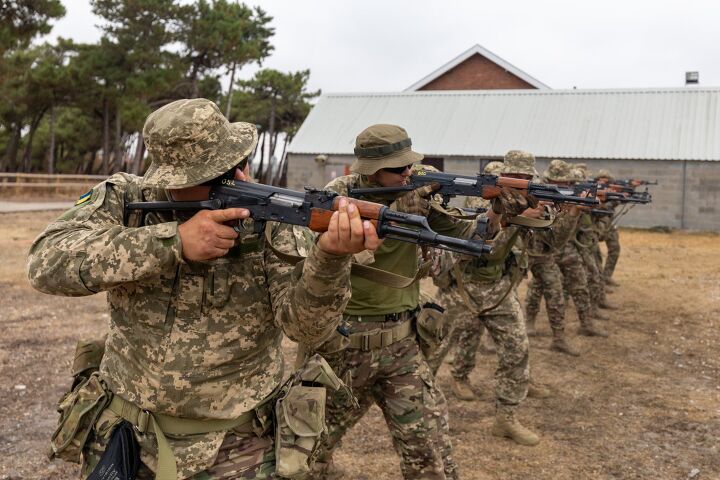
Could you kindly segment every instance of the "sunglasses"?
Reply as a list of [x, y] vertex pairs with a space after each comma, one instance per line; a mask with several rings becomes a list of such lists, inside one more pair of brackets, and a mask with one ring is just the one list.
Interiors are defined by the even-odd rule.
[[413, 165], [414, 164], [410, 164], [405, 166], [399, 167], [388, 167], [381, 169], [385, 171], [396, 174], [402, 174], [407, 169], [411, 169]]

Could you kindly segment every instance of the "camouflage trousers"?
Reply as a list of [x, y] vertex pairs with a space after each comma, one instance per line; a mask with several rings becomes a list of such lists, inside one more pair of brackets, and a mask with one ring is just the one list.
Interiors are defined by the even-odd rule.
[[[467, 378], [476, 365], [476, 356], [484, 330], [490, 334], [497, 348], [498, 366], [495, 373], [495, 397], [497, 406], [518, 406], [526, 396], [530, 377], [529, 370], [529, 345], [525, 325], [525, 317], [517, 297], [516, 288], [511, 291], [494, 311], [477, 316], [470, 312], [456, 288], [449, 288], [440, 292], [439, 299], [442, 306], [446, 308], [446, 316], [451, 324], [450, 342], [454, 348], [451, 373], [454, 378], [461, 379]], [[473, 289], [473, 295], [479, 293]]]
[[568, 295], [572, 297], [574, 303], [580, 320], [581, 325], [587, 325], [591, 323], [592, 305], [588, 285], [586, 269], [577, 247], [573, 242], [569, 242], [566, 246], [561, 255], [556, 259], [563, 276], [563, 286]]
[[599, 304], [605, 303], [606, 299], [605, 282], [600, 268], [598, 265], [594, 249], [598, 246], [596, 244], [586, 247], [578, 247], [578, 250], [586, 269], [588, 287], [592, 306], [595, 310]]
[[[241, 479], [275, 479], [275, 460], [274, 441], [270, 435], [259, 437], [251, 433], [237, 434], [229, 431], [223, 442], [213, 465], [206, 470], [186, 478], [190, 480]], [[92, 434], [83, 451], [84, 463], [82, 469], [82, 478], [87, 478], [99, 461], [107, 446], [108, 439]], [[155, 474], [146, 464], [142, 462], [136, 480], [155, 480]]]
[[[449, 439], [447, 404], [438, 387], [427, 363], [423, 357], [415, 337], [411, 336], [383, 348], [366, 351], [351, 349], [324, 355], [336, 374], [350, 384], [359, 403], [359, 408], [351, 408], [342, 393], [329, 394], [326, 407], [326, 417], [328, 436], [321, 446], [317, 464], [310, 478], [324, 478], [326, 469], [331, 462], [334, 450], [339, 447], [344, 434], [360, 420], [374, 403], [380, 407], [390, 432], [395, 450], [401, 456], [401, 470], [404, 479], [436, 479], [455, 478], [446, 476], [445, 471], [456, 469], [451, 465], [445, 466], [445, 462], [454, 464], [450, 453], [452, 449]], [[353, 331], [372, 330], [380, 325], [371, 323], [354, 324]]]
[[607, 256], [604, 267], [603, 274], [604, 278], [607, 279], [612, 277], [620, 254], [621, 249], [619, 239], [619, 234], [616, 227], [612, 227], [608, 232], [603, 240], [606, 242], [607, 250]]
[[549, 322], [553, 332], [562, 332], [564, 328], [565, 308], [565, 302], [563, 292], [563, 278], [561, 270], [555, 260], [551, 259], [550, 261], [535, 262], [531, 261], [530, 269], [532, 273], [532, 278], [529, 283], [525, 301], [525, 311], [528, 318], [534, 319], [539, 312], [542, 299], [544, 295], [546, 303], [546, 308]]

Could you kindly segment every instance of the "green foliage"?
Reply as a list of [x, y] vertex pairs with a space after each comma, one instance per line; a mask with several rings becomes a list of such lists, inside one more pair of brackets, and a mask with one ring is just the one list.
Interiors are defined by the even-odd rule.
[[[53, 20], [66, 14], [60, 0], [0, 0], [0, 105], [0, 171], [55, 169], [59, 172], [111, 173], [121, 168], [142, 171], [142, 143], [135, 142], [148, 114], [159, 107], [176, 99], [203, 96], [230, 110], [230, 119], [256, 122], [276, 141], [279, 132], [293, 135], [310, 109], [309, 101], [320, 93], [305, 91], [309, 71], [284, 74], [274, 70], [262, 70], [251, 80], [236, 82], [233, 77], [244, 65], [261, 62], [273, 51], [271, 18], [262, 9], [231, 0], [197, 0], [192, 3], [182, 0], [90, 0], [91, 9], [100, 18], [101, 38], [97, 43], [86, 44], [60, 38], [53, 44], [33, 44], [35, 39], [50, 32]], [[227, 74], [231, 79], [229, 91], [223, 92], [221, 78]], [[136, 151], [125, 151], [125, 147], [133, 145]]]

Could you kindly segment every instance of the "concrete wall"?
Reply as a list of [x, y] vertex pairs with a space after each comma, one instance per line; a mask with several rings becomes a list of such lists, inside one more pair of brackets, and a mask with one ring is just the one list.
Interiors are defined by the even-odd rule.
[[[659, 185], [648, 187], [654, 199], [651, 204], [634, 206], [618, 223], [625, 226], [644, 227], [662, 226], [695, 230], [720, 231], [720, 162], [698, 162], [631, 160], [584, 160], [593, 174], [603, 168], [611, 171], [616, 178], [640, 178], [659, 181]], [[288, 188], [301, 189], [305, 186], [322, 187], [334, 177], [345, 174], [345, 169], [355, 160], [352, 155], [330, 155], [325, 165], [315, 162], [315, 155], [301, 155], [289, 154]], [[477, 157], [445, 157], [445, 171], [464, 174], [475, 174], [490, 160]], [[541, 158], [537, 162], [537, 170], [542, 174], [551, 159]], [[683, 178], [686, 179], [683, 203]]]

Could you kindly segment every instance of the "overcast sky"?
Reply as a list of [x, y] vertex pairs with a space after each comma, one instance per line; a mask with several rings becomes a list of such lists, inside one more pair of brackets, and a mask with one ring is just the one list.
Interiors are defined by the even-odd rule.
[[[479, 44], [554, 89], [574, 88], [673, 87], [684, 86], [685, 71], [700, 71], [700, 86], [720, 86], [720, 0], [653, 1], [637, 0], [536, 0], [494, 1], [362, 0], [264, 0], [245, 3], [263, 7], [273, 18], [275, 51], [263, 65], [283, 71], [311, 70], [310, 88], [330, 92], [401, 91], [474, 45]], [[93, 16], [87, 0], [62, 0], [69, 13], [57, 23], [51, 35], [69, 37], [78, 41], [93, 42], [99, 38], [98, 19]], [[243, 76], [251, 76], [253, 68], [243, 70]]]

